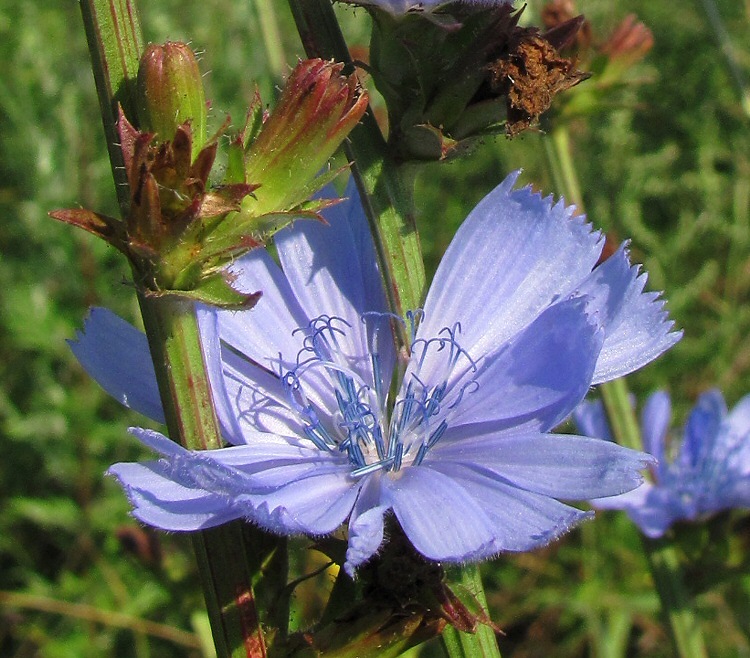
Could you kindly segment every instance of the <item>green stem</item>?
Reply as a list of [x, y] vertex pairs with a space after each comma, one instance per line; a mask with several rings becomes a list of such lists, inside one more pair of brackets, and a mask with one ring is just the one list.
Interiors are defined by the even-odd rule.
[[[480, 624], [475, 634], [471, 634], [459, 631], [451, 626], [447, 626], [442, 635], [443, 645], [450, 658], [484, 658], [499, 657], [500, 655], [494, 630], [485, 624]], [[458, 578], [453, 581], [462, 585], [485, 611], [487, 610], [487, 602], [482, 583], [479, 565], [467, 565], [459, 570]]]
[[[222, 443], [206, 371], [195, 312], [192, 304], [165, 298], [157, 299], [140, 296], [140, 304], [158, 381], [170, 437], [190, 449], [219, 448]], [[253, 595], [251, 570], [240, 522], [235, 522], [221, 527], [195, 534], [193, 540], [218, 656], [235, 658], [265, 656], [265, 648]], [[129, 193], [116, 131], [117, 105], [134, 117], [134, 89], [142, 43], [136, 6], [132, 0], [82, 0], [81, 6], [119, 203], [124, 216], [129, 210]]]
[[[426, 290], [426, 278], [416, 222], [413, 199], [415, 167], [395, 162], [372, 112], [369, 108], [360, 124], [351, 132], [346, 146], [347, 154], [353, 164], [353, 171], [373, 235], [390, 307], [395, 314], [404, 318], [406, 311], [421, 308]], [[305, 50], [309, 57], [333, 58], [351, 65], [348, 49], [329, 0], [288, 0]], [[483, 627], [475, 634], [460, 634], [458, 643], [454, 643], [452, 629], [443, 632], [444, 646], [450, 657], [491, 656], [499, 658], [500, 654], [491, 629]], [[459, 571], [462, 583], [469, 583], [476, 599], [483, 601], [485, 597], [478, 569], [473, 565]], [[399, 327], [400, 332], [399, 341], [408, 348], [408, 335]], [[488, 630], [492, 634], [491, 641], [487, 635]]]
[[625, 378], [620, 378], [601, 384], [599, 388], [613, 434], [617, 438], [617, 442], [624, 446], [636, 450], [642, 450], [643, 448], [639, 425], [630, 397], [629, 391]]
[[267, 0], [255, 0], [255, 5], [258, 16], [269, 68], [276, 78], [280, 78], [283, 74], [285, 63], [285, 54], [280, 30], [276, 14], [276, 4]]
[[663, 611], [667, 619], [676, 653], [680, 658], [707, 658], [707, 652], [698, 621], [692, 607], [689, 595], [684, 586], [680, 570], [679, 558], [673, 545], [665, 540], [649, 540], [644, 538], [643, 543], [655, 585], [660, 597]]
[[167, 424], [171, 438], [191, 450], [217, 449], [223, 446], [216, 415], [214, 410], [211, 390], [204, 366], [204, 358], [198, 325], [193, 303], [170, 297], [151, 298], [141, 295], [139, 299], [141, 311], [152, 354]]
[[119, 136], [117, 132], [118, 104], [130, 118], [136, 117], [136, 78], [143, 45], [137, 9], [133, 0], [81, 0], [80, 4], [85, 31], [90, 53], [97, 92], [119, 207], [123, 216], [127, 215], [129, 208], [129, 192], [122, 153], [119, 147]]
[[[648, 559], [652, 575], [672, 637], [677, 655], [683, 658], [703, 658], [706, 654], [698, 621], [692, 609], [692, 604], [684, 586], [677, 556], [673, 546], [664, 541], [655, 542], [644, 539], [644, 549]], [[600, 384], [599, 388], [612, 432], [617, 444], [642, 451], [642, 438], [627, 384], [623, 378]], [[563, 125], [554, 128], [549, 140], [545, 140], [546, 153], [555, 184], [570, 202], [575, 203], [580, 211], [584, 211], [580, 189], [571, 152], [568, 129]]]
[[[360, 123], [350, 134], [346, 148], [348, 156], [353, 163], [353, 170], [374, 237], [380, 265], [386, 282], [386, 291], [392, 311], [403, 318], [406, 311], [418, 309], [423, 302], [426, 286], [426, 279], [413, 206], [414, 173], [408, 166], [397, 164], [390, 155], [385, 141], [372, 112], [370, 108]], [[288, 0], [307, 55], [351, 63], [348, 50], [329, 0]], [[401, 335], [402, 342], [406, 345], [406, 335]]]

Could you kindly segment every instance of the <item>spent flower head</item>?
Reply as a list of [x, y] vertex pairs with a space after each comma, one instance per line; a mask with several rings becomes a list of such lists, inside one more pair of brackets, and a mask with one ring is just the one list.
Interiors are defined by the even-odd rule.
[[444, 160], [460, 155], [479, 138], [502, 132], [512, 136], [531, 125], [549, 106], [556, 94], [586, 77], [576, 69], [575, 63], [559, 54], [559, 48], [574, 36], [581, 22], [577, 19], [546, 34], [537, 28], [519, 26], [520, 11], [515, 11], [510, 3], [455, 3], [437, 13], [411, 12], [402, 15], [380, 10], [373, 12], [373, 28], [368, 69], [388, 108], [389, 142], [397, 158], [404, 160]]
[[[729, 413], [722, 395], [718, 390], [711, 390], [700, 396], [681, 434], [681, 441], [674, 435], [670, 438], [671, 408], [669, 395], [663, 391], [653, 393], [644, 407], [641, 420], [644, 448], [659, 461], [652, 469], [653, 481], [644, 483], [638, 488], [624, 494], [592, 501], [597, 508], [625, 510], [646, 536], [653, 538], [662, 537], [676, 521], [694, 521], [725, 509], [750, 507], [750, 396], [746, 396]], [[611, 436], [603, 406], [599, 401], [583, 402], [575, 412], [575, 421], [585, 435], [607, 438]]]
[[[678, 340], [655, 293], [642, 293], [646, 277], [629, 264], [625, 248], [597, 267], [603, 240], [573, 209], [514, 186], [515, 174], [482, 200], [461, 226], [435, 276], [423, 309], [400, 319], [389, 314], [374, 252], [357, 191], [350, 185], [348, 201], [325, 211], [328, 226], [311, 221], [277, 233], [278, 266], [264, 249], [251, 252], [231, 267], [238, 286], [245, 291], [264, 290], [256, 309], [238, 312], [201, 308], [199, 318], [218, 413], [229, 448], [191, 453], [153, 430], [133, 429], [136, 436], [164, 457], [160, 461], [112, 466], [142, 521], [166, 530], [191, 531], [243, 517], [276, 533], [322, 535], [332, 532], [348, 519], [347, 572], [352, 573], [383, 544], [385, 517], [393, 514], [414, 547], [429, 559], [451, 562], [477, 561], [503, 551], [523, 551], [545, 544], [590, 515], [560, 501], [619, 494], [637, 486], [648, 456], [602, 440], [550, 433], [581, 401], [591, 385], [626, 374], [650, 361]], [[72, 348], [86, 369], [118, 399], [159, 420], [159, 402], [144, 336], [108, 311], [95, 310]], [[410, 356], [398, 358], [392, 326], [403, 321], [414, 334]]]

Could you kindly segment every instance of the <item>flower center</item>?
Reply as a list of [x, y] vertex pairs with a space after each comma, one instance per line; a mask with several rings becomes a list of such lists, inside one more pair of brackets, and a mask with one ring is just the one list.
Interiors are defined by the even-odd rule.
[[[341, 318], [321, 316], [311, 321], [308, 326], [297, 330], [305, 334], [303, 347], [297, 355], [296, 366], [282, 375], [281, 379], [291, 404], [301, 423], [306, 437], [321, 451], [345, 453], [352, 467], [351, 476], [357, 478], [379, 470], [397, 472], [404, 466], [419, 465], [448, 428], [447, 413], [459, 404], [465, 393], [478, 387], [472, 375], [476, 370], [476, 364], [456, 340], [461, 327], [444, 328], [436, 338], [412, 340], [412, 353], [400, 391], [389, 414], [387, 404], [390, 378], [394, 363], [382, 358], [378, 349], [384, 328], [391, 341], [390, 314], [370, 313], [362, 317], [369, 345], [356, 346], [357, 334], [348, 335], [349, 324]], [[318, 394], [318, 404], [312, 401], [314, 391]], [[413, 323], [418, 316], [409, 314], [408, 319]], [[457, 385], [448, 385], [454, 379]]]

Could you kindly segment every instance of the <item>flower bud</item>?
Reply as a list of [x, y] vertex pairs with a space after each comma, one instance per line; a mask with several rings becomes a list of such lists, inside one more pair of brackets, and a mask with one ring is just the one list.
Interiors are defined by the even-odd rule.
[[[265, 120], [254, 138], [250, 135], [242, 135], [239, 140], [245, 144], [244, 166], [246, 183], [259, 184], [255, 199], [247, 199], [246, 204], [254, 215], [290, 210], [308, 199], [312, 193], [325, 183], [318, 174], [365, 112], [368, 102], [367, 92], [361, 87], [355, 75], [342, 75], [343, 64], [317, 59], [300, 61], [288, 78], [277, 105]], [[259, 116], [251, 109], [250, 118]]]
[[195, 55], [189, 46], [180, 42], [168, 42], [163, 45], [152, 44], [148, 46], [141, 58], [137, 78], [138, 104], [138, 118], [141, 131], [155, 132], [161, 142], [172, 140], [178, 128], [186, 122], [190, 121], [193, 138], [191, 155], [194, 159], [206, 142], [206, 130], [207, 110], [201, 75]]

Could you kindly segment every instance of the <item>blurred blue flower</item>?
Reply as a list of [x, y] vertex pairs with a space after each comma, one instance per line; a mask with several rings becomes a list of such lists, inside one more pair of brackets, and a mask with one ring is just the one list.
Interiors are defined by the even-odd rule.
[[[743, 398], [729, 414], [724, 399], [719, 390], [710, 390], [700, 397], [685, 426], [681, 444], [672, 451], [668, 437], [671, 414], [670, 398], [666, 392], [660, 391], [650, 396], [644, 408], [641, 421], [644, 449], [657, 458], [658, 464], [652, 468], [654, 482], [646, 482], [636, 489], [620, 495], [591, 501], [597, 508], [625, 510], [646, 536], [653, 538], [661, 537], [675, 521], [696, 519], [725, 509], [750, 506], [750, 395]], [[574, 414], [579, 430], [588, 436], [611, 437], [602, 402], [583, 402]]]
[[[191, 531], [242, 517], [276, 533], [320, 535], [334, 531], [348, 519], [349, 539], [346, 569], [350, 574], [377, 551], [384, 539], [384, 516], [392, 512], [417, 550], [430, 559], [452, 562], [478, 560], [503, 551], [523, 551], [545, 544], [590, 514], [558, 501], [619, 494], [637, 486], [650, 457], [598, 439], [549, 433], [582, 401], [590, 386], [628, 373], [655, 358], [678, 340], [656, 294], [642, 292], [647, 277], [629, 263], [625, 248], [597, 267], [604, 238], [570, 208], [525, 189], [514, 190], [515, 173], [479, 203], [462, 225], [439, 266], [423, 308], [403, 320], [389, 314], [364, 213], [353, 185], [346, 201], [325, 211], [329, 226], [303, 221], [277, 235], [278, 266], [265, 250], [255, 250], [235, 264], [236, 283], [242, 290], [264, 291], [255, 309], [239, 312], [200, 308], [199, 319], [218, 414], [230, 448], [191, 453], [156, 432], [133, 428], [133, 434], [164, 457], [159, 462], [115, 464], [109, 471], [121, 481], [141, 521], [166, 530]], [[86, 369], [122, 402], [159, 419], [158, 392], [143, 335], [110, 312], [95, 309], [72, 348]], [[392, 331], [395, 322], [404, 322], [413, 339], [411, 355], [397, 355]]]

